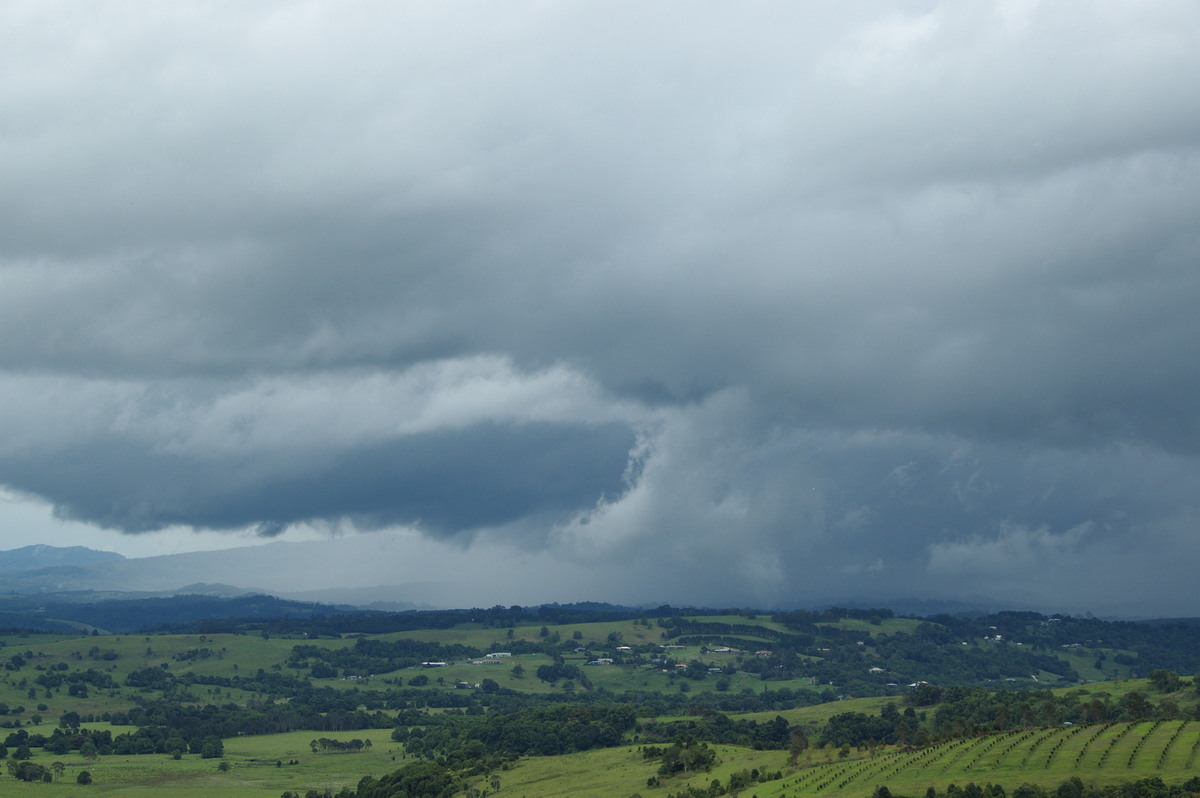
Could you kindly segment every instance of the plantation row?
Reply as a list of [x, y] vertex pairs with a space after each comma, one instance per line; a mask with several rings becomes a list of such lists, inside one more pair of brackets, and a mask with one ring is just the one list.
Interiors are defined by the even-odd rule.
[[[1100, 781], [1121, 781], [1153, 775], [1184, 777], [1191, 773], [1200, 752], [1200, 721], [1162, 721], [1100, 724], [1018, 731], [940, 743], [914, 752], [880, 753], [864, 758], [818, 764], [789, 780], [786, 795], [870, 794], [877, 785], [885, 784], [902, 792], [924, 791], [927, 786], [955, 781], [989, 781], [1018, 784], [1024, 781], [1051, 783], [1075, 775]], [[812, 754], [815, 762], [820, 754]]]

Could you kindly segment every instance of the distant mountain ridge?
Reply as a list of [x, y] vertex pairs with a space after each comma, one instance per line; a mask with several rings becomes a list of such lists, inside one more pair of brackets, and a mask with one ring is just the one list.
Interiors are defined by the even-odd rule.
[[72, 633], [97, 631], [118, 634], [210, 622], [250, 621], [254, 619], [291, 619], [364, 614], [363, 610], [353, 606], [320, 604], [292, 601], [262, 594], [250, 594], [233, 597], [199, 594], [145, 597], [135, 594], [120, 596], [85, 591], [80, 593], [0, 596], [0, 628], [23, 629]]
[[91, 549], [83, 546], [59, 547], [42, 544], [37, 544], [6, 551], [0, 551], [0, 573], [13, 573], [63, 567], [85, 567], [112, 563], [125, 560], [124, 556], [118, 553]]

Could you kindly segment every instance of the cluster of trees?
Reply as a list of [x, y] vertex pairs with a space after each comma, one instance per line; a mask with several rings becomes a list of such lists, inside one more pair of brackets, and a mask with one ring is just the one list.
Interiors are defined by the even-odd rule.
[[567, 664], [559, 658], [554, 663], [540, 666], [535, 671], [537, 678], [542, 681], [553, 684], [561, 680], [566, 679], [585, 681], [582, 671], [576, 666]]
[[666, 723], [650, 720], [638, 724], [637, 732], [643, 742], [661, 742], [677, 739], [699, 739], [715, 743], [739, 745], [761, 750], [782, 749], [789, 745], [795, 728], [783, 716], [777, 716], [772, 721], [761, 723], [752, 719], [731, 719], [725, 715], [714, 711], [703, 710], [699, 718]]
[[112, 713], [109, 721], [115, 725], [132, 725], [144, 729], [163, 729], [177, 731], [187, 740], [214, 734], [221, 738], [307, 729], [315, 731], [338, 731], [392, 727], [392, 718], [380, 710], [372, 712], [351, 703], [353, 699], [338, 695], [336, 691], [315, 691], [287, 702], [250, 701], [245, 705], [233, 704], [197, 706], [162, 700], [152, 701], [123, 713]]
[[659, 776], [667, 776], [710, 771], [716, 761], [716, 753], [704, 742], [698, 741], [694, 738], [686, 738], [677, 741], [669, 747], [646, 746], [642, 751], [644, 760], [657, 760], [661, 762], [657, 772]]
[[42, 673], [35, 678], [34, 682], [45, 689], [60, 688], [64, 683], [70, 685], [91, 685], [97, 688], [106, 689], [113, 689], [119, 686], [115, 680], [107, 673], [90, 668], [85, 671], [74, 670], [68, 673], [62, 673], [66, 668], [66, 663], [59, 663], [60, 668]]
[[[687, 785], [680, 791], [676, 793], [668, 793], [666, 798], [717, 798], [728, 795], [737, 796], [757, 783], [762, 783], [782, 779], [782, 771], [766, 772], [760, 772], [757, 768], [752, 770], [743, 770], [730, 775], [728, 782], [722, 783], [719, 779], [715, 779], [706, 787]], [[656, 777], [651, 777], [647, 783], [647, 787], [660, 787], [662, 782]]]
[[341, 741], [324, 737], [310, 741], [309, 745], [313, 753], [326, 752], [352, 753], [372, 748], [372, 743], [369, 738], [365, 740], [355, 738], [348, 741]]
[[829, 718], [822, 730], [818, 744], [839, 747], [845, 745], [856, 747], [871, 743], [891, 745], [898, 741], [911, 739], [917, 729], [919, 721], [914, 710], [910, 706], [902, 714], [894, 704], [887, 704], [876, 717], [864, 713], [854, 712], [839, 713]]
[[0, 749], [0, 753], [9, 748], [42, 748], [57, 755], [64, 755], [71, 751], [79, 751], [85, 758], [92, 759], [101, 754], [113, 754], [112, 744], [113, 740], [111, 731], [82, 729], [78, 728], [77, 713], [71, 713], [76, 718], [67, 718], [68, 722], [74, 722], [74, 728], [67, 726], [56, 729], [48, 736], [38, 733], [31, 734], [25, 729], [20, 729], [8, 735]]
[[21, 745], [26, 749], [40, 747], [51, 753], [62, 755], [76, 750], [85, 758], [91, 760], [98, 756], [147, 754], [151, 753], [170, 754], [178, 758], [188, 752], [199, 754], [204, 758], [218, 758], [223, 756], [223, 744], [219, 736], [213, 734], [185, 736], [185, 730], [147, 726], [134, 731], [113, 736], [110, 730], [96, 731], [85, 729], [70, 730], [56, 729], [49, 737], [39, 734], [28, 735]]
[[147, 667], [131, 672], [126, 678], [124, 685], [149, 690], [161, 690], [166, 689], [176, 683], [176, 677], [164, 667]]
[[[819, 744], [857, 747], [873, 744], [902, 744], [920, 746], [934, 741], [1023, 728], [1055, 726], [1065, 723], [1091, 723], [1179, 718], [1180, 712], [1173, 700], [1167, 696], [1156, 705], [1147, 695], [1133, 690], [1114, 701], [1103, 691], [1075, 690], [1061, 696], [1048, 691], [995, 691], [957, 686], [941, 689], [926, 684], [909, 695], [910, 703], [919, 706], [935, 705], [926, 724], [927, 711], [917, 712], [912, 705], [902, 711], [894, 704], [888, 704], [876, 715], [854, 712], [840, 713], [829, 718], [821, 732]], [[1159, 679], [1168, 689], [1182, 683], [1173, 673], [1166, 672]]]
[[1092, 691], [1081, 689], [1057, 696], [1049, 691], [1007, 691], [991, 692], [978, 688], [951, 687], [945, 691], [942, 702], [934, 711], [930, 728], [931, 734], [942, 738], [1036, 726], [1052, 726], [1064, 723], [1090, 723], [1112, 721], [1135, 721], [1155, 718], [1172, 719], [1180, 717], [1179, 708], [1172, 699], [1165, 698], [1157, 705], [1145, 694], [1134, 690], [1113, 701], [1103, 690]]
[[[450, 798], [462, 789], [462, 778], [447, 766], [429, 761], [420, 761], [408, 764], [393, 772], [377, 779], [370, 776], [362, 777], [355, 790], [344, 789], [335, 798]], [[302, 798], [299, 793], [284, 792], [281, 798]], [[324, 793], [310, 792], [315, 794], [314, 798], [323, 798]]]
[[14, 759], [9, 759], [6, 763], [9, 774], [20, 781], [31, 782], [39, 781], [44, 782], [51, 782], [53, 778], [52, 771], [46, 767], [27, 760], [21, 761]]
[[[10, 776], [25, 782], [52, 782], [56, 776], [61, 777], [65, 771], [66, 765], [61, 762], [54, 762], [48, 767], [29, 761], [27, 757], [23, 759], [13, 758], [6, 761], [6, 768]], [[84, 770], [79, 773], [76, 779], [77, 783], [83, 785], [89, 784], [93, 781], [90, 772]]]
[[494, 769], [506, 761], [522, 755], [555, 755], [619, 745], [625, 733], [633, 728], [635, 717], [631, 707], [612, 704], [565, 704], [529, 708], [510, 713], [482, 715], [441, 715], [430, 725], [431, 716], [420, 716], [425, 725], [413, 726], [399, 725], [392, 731], [392, 740], [405, 743], [408, 753], [466, 769], [473, 773]]

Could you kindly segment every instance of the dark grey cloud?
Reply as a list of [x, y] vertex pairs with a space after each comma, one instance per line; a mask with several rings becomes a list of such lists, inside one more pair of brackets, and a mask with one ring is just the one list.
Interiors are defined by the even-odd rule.
[[180, 524], [225, 530], [256, 525], [263, 534], [274, 536], [290, 523], [346, 519], [365, 529], [406, 524], [439, 536], [505, 524], [533, 515], [549, 526], [605, 495], [619, 493], [624, 487], [621, 480], [632, 438], [627, 428], [612, 424], [596, 427], [532, 424], [518, 426], [485, 424], [466, 429], [421, 433], [394, 440], [361, 444], [349, 451], [299, 451], [286, 458], [260, 454], [250, 458], [196, 458], [180, 453], [155, 452], [126, 440], [99, 440], [42, 458], [31, 456], [1, 476], [6, 484], [31, 494], [53, 496], [61, 516], [136, 533]]
[[[1186, 91], [1200, 79], [1200, 16], [1188, 2], [1133, 6], [998, 1], [992, 4], [884, 3], [839, 7], [610, 4], [238, 9], [9, 5], [0, 15], [5, 122], [0, 141], [0, 389], [6, 408], [0, 482], [53, 502], [64, 516], [133, 531], [170, 526], [277, 531], [295, 523], [409, 524], [473, 539], [539, 541], [561, 562], [591, 560], [617, 584], [656, 584], [663, 600], [798, 601], [838, 591], [894, 595], [977, 590], [1051, 603], [1102, 578], [1123, 586], [1108, 604], [1131, 598], [1155, 570], [1194, 560], [1180, 534], [1195, 511], [1200, 275], [1200, 110]], [[1034, 565], [1070, 562], [1080, 576], [1043, 591]], [[676, 565], [671, 574], [637, 573], [628, 556], [643, 549]]]

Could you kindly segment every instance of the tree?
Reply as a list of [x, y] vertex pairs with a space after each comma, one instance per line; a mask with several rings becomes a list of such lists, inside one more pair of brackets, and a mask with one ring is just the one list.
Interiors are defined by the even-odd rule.
[[798, 727], [793, 727], [790, 737], [789, 749], [789, 764], [794, 765], [796, 764], [801, 754], [808, 748], [809, 742], [807, 737], [802, 729]]
[[928, 684], [921, 684], [907, 695], [907, 700], [915, 706], [930, 706], [937, 703], [942, 699], [943, 691], [941, 688]]
[[220, 738], [215, 736], [207, 736], [202, 743], [200, 752], [203, 759], [220, 758], [224, 755], [223, 748], [223, 744]]
[[1180, 690], [1183, 686], [1183, 682], [1177, 673], [1160, 669], [1150, 670], [1148, 677], [1150, 681], [1158, 691], [1166, 693], [1173, 692]]
[[16, 779], [27, 782], [44, 781], [49, 781], [52, 777], [50, 771], [46, 768], [38, 764], [28, 761], [24, 761], [8, 760], [7, 767], [10, 773]]
[[85, 770], [79, 772], [76, 778], [76, 782], [81, 785], [87, 785], [92, 783], [92, 776], [89, 771]]
[[1140, 693], [1135, 690], [1125, 695], [1121, 701], [1124, 708], [1125, 712], [1135, 720], [1143, 720], [1149, 718], [1153, 713], [1154, 709], [1152, 704]]

